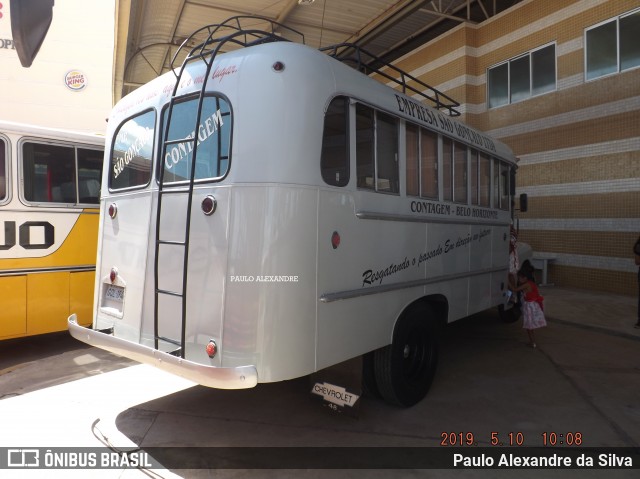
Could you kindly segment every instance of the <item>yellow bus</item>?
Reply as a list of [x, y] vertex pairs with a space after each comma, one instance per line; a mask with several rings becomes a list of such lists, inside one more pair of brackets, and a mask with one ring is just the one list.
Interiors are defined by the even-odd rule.
[[66, 330], [70, 311], [78, 314], [79, 322], [91, 324], [99, 212], [100, 186], [104, 146], [104, 136], [45, 128], [15, 123], [0, 121], [0, 296], [1, 300], [0, 323], [0, 340]]

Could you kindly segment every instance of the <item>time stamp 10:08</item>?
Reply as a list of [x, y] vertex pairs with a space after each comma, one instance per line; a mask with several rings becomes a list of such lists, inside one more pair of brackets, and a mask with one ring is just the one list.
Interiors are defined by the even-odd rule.
[[[562, 433], [552, 432], [543, 432], [539, 435], [541, 439], [541, 444], [525, 444], [525, 435], [521, 432], [511, 432], [507, 433], [491, 432], [490, 437], [486, 438], [491, 446], [541, 446], [583, 446], [583, 436], [581, 432], [566, 432]], [[484, 444], [485, 438], [481, 438], [470, 432], [441, 432], [441, 446], [452, 446], [456, 447], [467, 446], [479, 446], [479, 441]]]

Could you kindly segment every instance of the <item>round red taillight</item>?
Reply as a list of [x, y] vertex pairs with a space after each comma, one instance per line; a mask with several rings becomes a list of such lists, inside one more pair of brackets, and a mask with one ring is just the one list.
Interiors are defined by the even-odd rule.
[[113, 267], [110, 272], [109, 278], [112, 283], [117, 279], [118, 275], [118, 270], [114, 267]]
[[217, 351], [217, 346], [214, 340], [210, 340], [208, 344], [206, 346], [206, 352], [209, 357], [212, 358], [216, 355]]
[[285, 67], [284, 63], [280, 62], [282, 61], [277, 61], [272, 65], [272, 69], [276, 72], [280, 72], [284, 71]]
[[109, 216], [113, 219], [117, 216], [117, 207], [115, 203], [111, 203], [108, 208], [108, 212]]
[[331, 242], [333, 249], [337, 249], [340, 244], [340, 240], [341, 241], [339, 233], [336, 231], [334, 231], [331, 237]]
[[208, 195], [202, 200], [201, 207], [205, 215], [211, 215], [215, 212], [217, 207], [217, 203], [216, 199], [212, 195]]

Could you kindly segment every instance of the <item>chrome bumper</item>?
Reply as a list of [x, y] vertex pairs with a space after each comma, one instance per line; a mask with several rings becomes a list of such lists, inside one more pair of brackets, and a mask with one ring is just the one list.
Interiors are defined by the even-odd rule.
[[147, 346], [118, 338], [102, 332], [81, 326], [77, 322], [77, 316], [73, 313], [68, 319], [68, 328], [70, 333], [74, 338], [91, 345], [140, 362], [145, 363], [184, 378], [209, 387], [221, 389], [243, 389], [257, 386], [257, 371], [255, 366], [223, 367], [207, 366], [174, 356], [168, 353], [156, 350]]

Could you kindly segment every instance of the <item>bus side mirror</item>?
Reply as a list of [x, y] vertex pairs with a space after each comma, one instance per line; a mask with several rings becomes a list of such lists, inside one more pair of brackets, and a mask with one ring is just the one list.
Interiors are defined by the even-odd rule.
[[10, 10], [11, 27], [14, 45], [20, 61], [23, 67], [30, 67], [38, 52], [46, 35], [52, 21], [54, 0], [10, 0], [9, 6]]
[[518, 209], [522, 212], [526, 212], [528, 209], [528, 197], [526, 193], [521, 193], [519, 199], [519, 204], [520, 208]]

